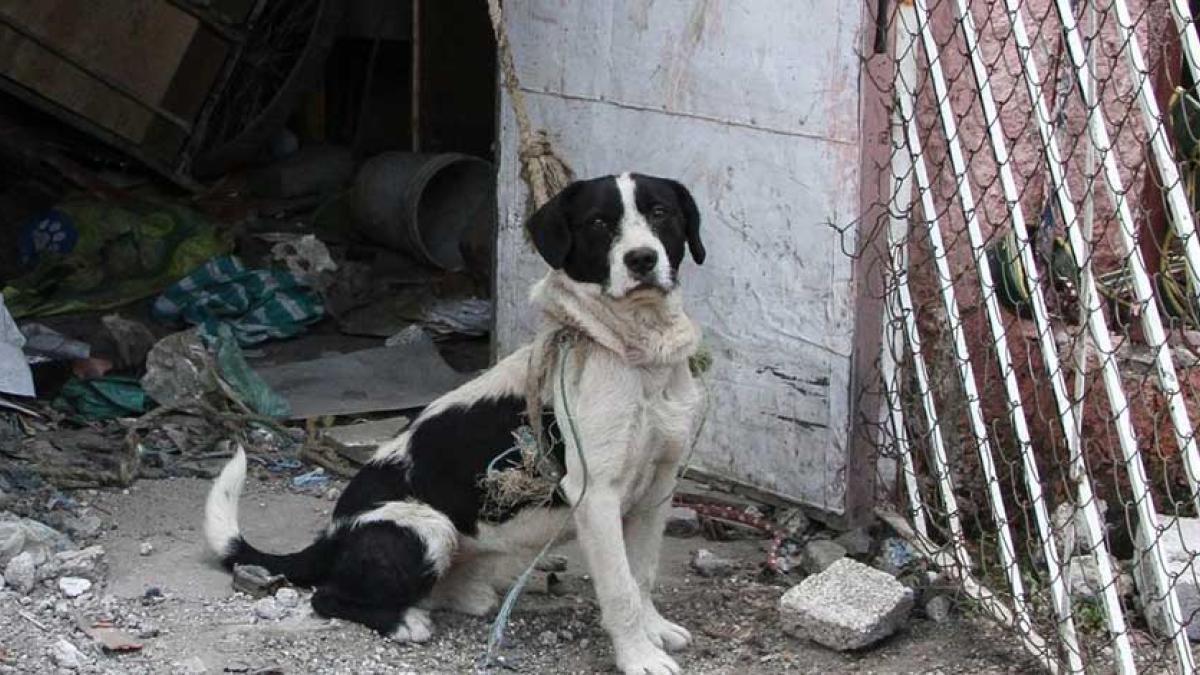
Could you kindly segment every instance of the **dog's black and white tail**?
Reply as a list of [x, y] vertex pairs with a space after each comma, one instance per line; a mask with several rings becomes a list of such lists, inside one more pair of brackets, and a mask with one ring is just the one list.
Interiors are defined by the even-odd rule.
[[335, 554], [335, 543], [323, 535], [306, 548], [296, 553], [281, 555], [265, 553], [253, 547], [242, 537], [238, 523], [238, 501], [242, 491], [247, 469], [247, 459], [244, 451], [239, 445], [233, 458], [222, 470], [211, 489], [206, 502], [204, 530], [209, 546], [219, 556], [224, 567], [231, 569], [236, 564], [258, 565], [272, 573], [284, 575], [292, 584], [306, 586], [318, 584], [326, 575]]

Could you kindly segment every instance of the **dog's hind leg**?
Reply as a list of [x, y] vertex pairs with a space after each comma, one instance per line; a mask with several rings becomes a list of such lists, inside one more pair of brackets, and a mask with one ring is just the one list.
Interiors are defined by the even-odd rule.
[[448, 568], [457, 540], [457, 533], [449, 519], [429, 506], [415, 502], [389, 502], [363, 514], [334, 533], [338, 546], [337, 555], [326, 581], [313, 596], [313, 608], [319, 614], [361, 623], [399, 641], [424, 641], [432, 635], [432, 625], [427, 612], [417, 607], [429, 594], [437, 580]]

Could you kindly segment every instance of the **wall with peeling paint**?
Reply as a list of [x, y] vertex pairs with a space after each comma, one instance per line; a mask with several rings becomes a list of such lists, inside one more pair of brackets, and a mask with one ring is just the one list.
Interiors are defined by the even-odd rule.
[[[633, 170], [678, 178], [691, 188], [700, 207], [709, 259], [701, 269], [686, 261], [682, 272], [690, 312], [702, 325], [716, 364], [708, 377], [713, 403], [693, 464], [704, 469], [839, 515], [845, 508], [855, 294], [852, 271], [856, 232], [834, 229], [853, 221], [860, 208], [859, 47], [866, 18], [862, 3], [815, 0], [633, 0], [615, 3], [507, 0], [505, 8], [515, 58], [534, 124], [550, 131], [556, 149], [581, 177]], [[507, 97], [501, 103], [500, 227], [497, 260], [497, 349], [506, 354], [531, 336], [535, 318], [525, 302], [528, 287], [546, 268], [527, 245], [522, 229], [527, 193], [519, 174], [515, 124]]]

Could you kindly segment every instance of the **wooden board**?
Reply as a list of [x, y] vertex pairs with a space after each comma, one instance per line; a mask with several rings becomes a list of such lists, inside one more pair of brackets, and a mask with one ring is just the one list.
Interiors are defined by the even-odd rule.
[[0, 23], [0, 73], [56, 103], [137, 144], [143, 140], [154, 119], [154, 113], [85, 72], [77, 64], [83, 64], [125, 88], [139, 101], [161, 104], [200, 25], [195, 18], [162, 0], [106, 0], [100, 3], [83, 0], [0, 0], [0, 17], [36, 37], [34, 41]]

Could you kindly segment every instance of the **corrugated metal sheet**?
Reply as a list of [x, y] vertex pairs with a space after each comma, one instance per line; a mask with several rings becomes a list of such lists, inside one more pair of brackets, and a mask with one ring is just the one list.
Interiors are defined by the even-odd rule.
[[[694, 462], [698, 467], [838, 514], [844, 510], [854, 302], [851, 261], [855, 232], [840, 233], [830, 225], [851, 222], [859, 209], [859, 66], [856, 53], [863, 16], [862, 3], [774, 1], [667, 0], [612, 3], [512, 0], [505, 4], [514, 53], [535, 123], [551, 132], [557, 149], [581, 177], [632, 170], [678, 178], [691, 188], [700, 206], [709, 260], [701, 269], [687, 262], [682, 270], [690, 311], [702, 324], [716, 363], [708, 381], [715, 400]], [[530, 336], [534, 319], [526, 303], [527, 288], [546, 271], [522, 233], [527, 188], [520, 180], [514, 120], [506, 97], [501, 103], [500, 230], [498, 253], [498, 350], [506, 354]]]

